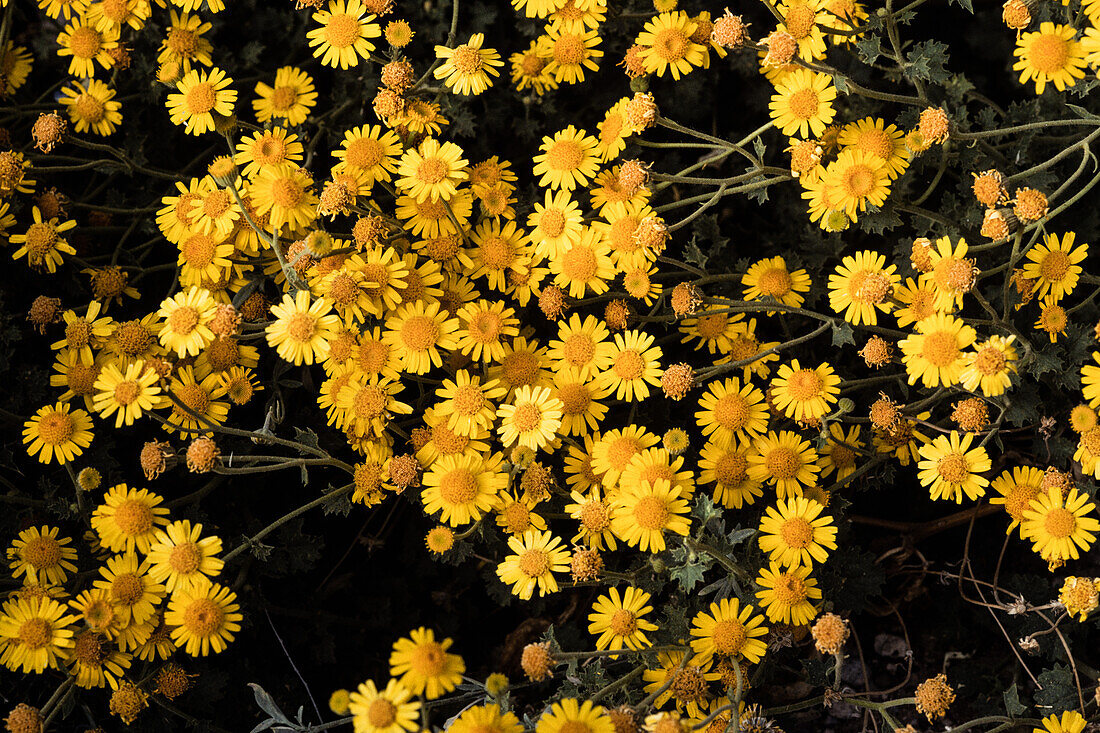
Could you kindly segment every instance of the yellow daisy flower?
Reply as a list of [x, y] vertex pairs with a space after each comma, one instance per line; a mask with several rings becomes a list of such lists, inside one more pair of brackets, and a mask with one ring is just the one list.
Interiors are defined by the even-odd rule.
[[199, 523], [192, 525], [189, 520], [174, 521], [156, 532], [155, 537], [150, 544], [146, 559], [150, 562], [149, 575], [154, 581], [164, 584], [169, 594], [220, 574], [224, 563], [215, 556], [222, 552], [222, 540], [216, 536], [202, 536], [203, 525]]
[[750, 266], [742, 278], [742, 284], [745, 288], [743, 296], [745, 300], [761, 300], [770, 299], [791, 307], [801, 307], [804, 301], [803, 293], [808, 292], [811, 284], [810, 278], [804, 269], [790, 271], [783, 257], [778, 256], [761, 260]]
[[988, 471], [993, 467], [984, 446], [970, 449], [974, 436], [970, 434], [960, 435], [956, 430], [947, 435], [940, 435], [919, 449], [920, 460], [918, 466], [920, 483], [929, 489], [932, 500], [945, 499], [961, 503], [964, 494], [968, 499], [975, 499], [985, 495], [985, 489], [989, 484], [989, 480], [977, 474]]
[[500, 421], [498, 432], [502, 443], [506, 449], [516, 444], [535, 450], [546, 448], [554, 441], [561, 424], [563, 402], [547, 387], [525, 387], [515, 389], [511, 403], [501, 405], [497, 408], [496, 416]]
[[537, 586], [540, 597], [556, 592], [559, 588], [553, 573], [568, 572], [570, 568], [570, 553], [562, 544], [562, 540], [548, 531], [529, 530], [520, 537], [508, 537], [508, 546], [512, 552], [496, 567], [496, 573], [502, 582], [512, 586], [511, 592], [522, 600], [530, 600]]
[[420, 495], [426, 512], [431, 515], [440, 513], [439, 519], [454, 528], [480, 519], [495, 506], [498, 493], [508, 485], [508, 476], [500, 470], [502, 458], [497, 453], [487, 457], [471, 452], [434, 458], [422, 480], [424, 487]]
[[661, 370], [659, 361], [663, 353], [659, 346], [654, 346], [655, 337], [640, 330], [630, 330], [615, 334], [608, 368], [596, 377], [603, 383], [615, 388], [616, 399], [629, 402], [645, 400], [650, 394], [650, 385], [659, 387]]
[[300, 290], [293, 296], [285, 294], [282, 302], [271, 307], [271, 312], [275, 319], [265, 330], [268, 344], [275, 348], [281, 358], [294, 364], [311, 364], [322, 361], [328, 354], [329, 342], [334, 336], [339, 325], [339, 317], [331, 312], [331, 307], [323, 297], [311, 301], [309, 291]]
[[52, 274], [63, 261], [63, 254], [75, 255], [76, 251], [62, 235], [76, 226], [76, 222], [72, 220], [60, 223], [57, 217], [44, 218], [38, 206], [32, 206], [33, 223], [29, 225], [25, 233], [11, 235], [8, 240], [12, 245], [22, 245], [12, 252], [12, 257], [15, 261], [26, 255], [28, 266], [38, 270], [44, 269]]
[[769, 560], [787, 568], [800, 565], [811, 566], [815, 560], [821, 564], [828, 559], [828, 550], [836, 550], [836, 527], [831, 516], [822, 514], [824, 507], [812, 499], [801, 497], [794, 497], [784, 500], [779, 500], [775, 507], [768, 506], [760, 522], [758, 542], [761, 550], [769, 555]]
[[317, 10], [312, 17], [321, 27], [310, 30], [306, 34], [315, 57], [320, 58], [323, 65], [335, 68], [348, 69], [358, 65], [361, 58], [368, 61], [375, 46], [369, 39], [380, 37], [382, 32], [378, 24], [372, 22], [376, 16], [367, 13], [367, 7], [359, 0], [330, 0], [326, 10]]
[[[567, 697], [551, 704], [535, 724], [535, 733], [614, 733], [615, 728], [611, 718], [603, 707], [587, 700], [582, 703], [575, 698]], [[527, 0], [529, 5], [534, 0]]]
[[225, 117], [232, 115], [237, 98], [237, 91], [228, 88], [234, 81], [222, 70], [214, 66], [209, 72], [193, 69], [176, 83], [177, 92], [168, 95], [166, 103], [173, 124], [184, 127], [187, 134], [198, 135], [215, 130], [215, 114]]
[[0, 651], [0, 662], [12, 670], [40, 674], [47, 668], [58, 669], [59, 663], [70, 656], [74, 645], [72, 624], [76, 621], [75, 616], [65, 615], [66, 607], [51, 598], [33, 598], [28, 600], [18, 599], [7, 601], [0, 612], [0, 641], [4, 642]]
[[976, 341], [976, 331], [957, 317], [941, 314], [936, 314], [916, 323], [917, 334], [903, 339], [899, 342], [910, 386], [920, 380], [925, 387], [949, 386], [958, 383], [966, 366], [964, 350]]
[[25, 577], [25, 583], [43, 585], [64, 585], [70, 572], [76, 572], [77, 568], [73, 561], [77, 559], [76, 549], [68, 546], [72, 541], [70, 537], [59, 536], [59, 528], [43, 525], [40, 529], [33, 526], [20, 532], [6, 551], [13, 578]]
[[743, 386], [737, 377], [730, 377], [723, 381], [714, 380], [708, 384], [708, 389], [698, 401], [701, 410], [695, 413], [695, 417], [702, 430], [703, 435], [721, 443], [734, 439], [752, 438], [764, 432], [768, 425], [768, 413], [763, 392], [747, 381]]
[[440, 45], [435, 46], [436, 58], [443, 61], [434, 71], [434, 78], [443, 81], [445, 87], [460, 95], [471, 96], [479, 95], [488, 89], [492, 82], [489, 77], [500, 76], [497, 68], [505, 65], [496, 49], [483, 48], [484, 34], [476, 33], [471, 35], [470, 40], [453, 48]]
[[1018, 59], [1012, 70], [1021, 72], [1019, 82], [1025, 84], [1034, 79], [1036, 95], [1042, 95], [1048, 83], [1053, 84], [1058, 91], [1074, 86], [1077, 80], [1084, 77], [1086, 64], [1085, 51], [1076, 37], [1077, 33], [1073, 26], [1042, 22], [1038, 31], [1023, 33], [1018, 38], [1014, 54]]
[[574, 84], [584, 82], [585, 70], [597, 71], [599, 67], [598, 59], [603, 58], [604, 52], [596, 47], [602, 42], [597, 30], [582, 27], [570, 29], [560, 24], [552, 22], [546, 27], [546, 34], [540, 38], [537, 52], [547, 63], [544, 70], [545, 74], [552, 75], [557, 83]]
[[828, 75], [800, 68], [791, 72], [779, 83], [769, 105], [771, 117], [784, 135], [798, 134], [803, 138], [820, 136], [836, 115], [833, 104], [837, 91]]
[[394, 679], [390, 679], [385, 688], [379, 690], [372, 679], [363, 683], [349, 696], [348, 709], [352, 717], [352, 722], [355, 733], [399, 733], [418, 730], [421, 704], [419, 700], [410, 700], [412, 692]]
[[1041, 298], [1049, 298], [1056, 302], [1072, 292], [1077, 284], [1082, 271], [1080, 264], [1087, 256], [1088, 244], [1074, 246], [1075, 232], [1066, 232], [1059, 241], [1058, 234], [1048, 234], [1042, 242], [1026, 252], [1028, 261], [1023, 264], [1023, 277], [1036, 281], [1034, 296]]
[[1013, 343], [1016, 337], [1010, 334], [1008, 337], [992, 336], [985, 342], [974, 347], [974, 351], [964, 354], [964, 369], [960, 375], [959, 381], [968, 391], [975, 392], [979, 390], [986, 396], [1001, 396], [1011, 385], [1011, 375], [1016, 372], [1015, 362], [1019, 359]]
[[433, 630], [421, 627], [412, 631], [409, 638], [402, 638], [394, 643], [389, 660], [391, 675], [414, 695], [421, 695], [430, 700], [452, 691], [462, 680], [466, 667], [461, 656], [447, 652], [453, 642], [450, 638], [437, 641]]
[[643, 649], [653, 645], [645, 633], [658, 630], [658, 626], [643, 618], [654, 609], [649, 604], [650, 594], [638, 588], [627, 586], [621, 596], [617, 588], [612, 587], [604, 594], [597, 598], [588, 617], [589, 623], [588, 632], [597, 637], [596, 648], [600, 650], [610, 649], [618, 650], [624, 647], [634, 650]]
[[687, 536], [690, 526], [688, 502], [683, 498], [681, 490], [666, 480], [661, 479], [654, 482], [643, 481], [638, 484], [621, 486], [612, 504], [611, 529], [617, 537], [632, 547], [637, 547], [640, 551], [656, 553], [666, 549], [665, 531]]
[[696, 68], [703, 66], [706, 59], [706, 47], [692, 40], [697, 25], [684, 11], [660, 12], [655, 18], [646, 22], [643, 31], [635, 38], [635, 43], [642, 47], [640, 58], [646, 71], [662, 78], [668, 71], [676, 81]]
[[1044, 472], [1039, 468], [1024, 466], [1017, 466], [1010, 469], [1006, 469], [990, 483], [990, 488], [998, 494], [990, 497], [989, 504], [1003, 506], [1011, 521], [1005, 532], [1009, 534], [1024, 520], [1024, 511], [1028, 509], [1032, 500], [1038, 497], [1043, 491]]
[[1095, 504], [1089, 501], [1089, 496], [1072, 487], [1064, 496], [1060, 487], [1050, 487], [1047, 491], [1038, 495], [1024, 511], [1020, 529], [1022, 538], [1033, 542], [1033, 550], [1049, 563], [1053, 570], [1070, 560], [1080, 558], [1079, 548], [1087, 553], [1100, 530], [1100, 521], [1088, 515], [1095, 510]]
[[201, 580], [188, 586], [176, 590], [170, 598], [164, 617], [165, 624], [170, 628], [172, 640], [191, 656], [206, 656], [210, 653], [220, 653], [233, 641], [243, 619], [235, 593], [222, 585]]
[[58, 402], [53, 406], [46, 406], [38, 410], [34, 416], [24, 423], [23, 440], [31, 457], [37, 457], [41, 463], [48, 463], [53, 460], [60, 464], [71, 462], [89, 446], [93, 438], [91, 417], [82, 409], [71, 410], [69, 403]]
[[450, 142], [440, 143], [436, 138], [427, 138], [418, 147], [406, 150], [400, 161], [397, 171], [397, 186], [418, 202], [441, 200], [447, 202], [457, 193], [457, 186], [468, 178], [468, 173], [464, 170], [469, 162], [462, 157], [463, 152], [460, 147]]
[[691, 647], [699, 659], [710, 659], [716, 655], [727, 658], [742, 659], [757, 664], [765, 654], [768, 647], [761, 637], [768, 635], [768, 627], [763, 624], [764, 619], [752, 605], [746, 604], [742, 606], [737, 598], [724, 598], [710, 604], [708, 611], [701, 611], [692, 619], [691, 637]]
[[770, 431], [765, 435], [756, 437], [753, 442], [753, 452], [748, 455], [748, 475], [752, 480], [775, 486], [780, 500], [789, 496], [802, 496], [804, 487], [814, 486], [820, 468], [817, 464], [818, 454], [808, 441], [803, 439], [795, 432], [784, 430], [778, 432]]
[[771, 383], [770, 392], [774, 405], [788, 417], [800, 422], [806, 422], [818, 419], [828, 414], [831, 404], [835, 403], [840, 393], [840, 377], [830, 365], [824, 363], [815, 368], [802, 367], [796, 358], [789, 364], [781, 365]]
[[111, 552], [127, 552], [135, 550], [147, 555], [151, 542], [155, 539], [158, 528], [168, 524], [168, 509], [162, 506], [163, 498], [145, 489], [133, 489], [124, 484], [118, 484], [107, 491], [101, 504], [94, 510], [91, 519], [91, 527], [98, 535], [103, 546]]
[[712, 499], [724, 507], [737, 509], [755, 503], [756, 498], [763, 495], [761, 482], [750, 478], [748, 471], [748, 457], [751, 451], [751, 444], [741, 442], [735, 439], [721, 440], [712, 436], [701, 450], [698, 465], [700, 470], [699, 484], [715, 484]]
[[68, 71], [69, 75], [79, 78], [90, 78], [95, 76], [97, 63], [104, 69], [113, 68], [115, 61], [110, 52], [117, 48], [120, 32], [118, 28], [110, 28], [103, 31], [97, 30], [94, 24], [86, 17], [76, 17], [57, 37], [57, 56], [71, 56]]
[[755, 594], [770, 621], [799, 626], [807, 625], [818, 614], [818, 608], [813, 601], [822, 599], [822, 593], [814, 578], [810, 577], [811, 568], [807, 566], [799, 566], [784, 570], [773, 561], [769, 567], [763, 568], [756, 580], [761, 589]]
[[596, 175], [598, 168], [598, 141], [583, 130], [578, 130], [571, 125], [551, 136], [543, 137], [539, 155], [534, 156], [534, 175], [541, 176], [538, 185], [556, 190], [571, 191], [579, 186], [583, 186]]
[[885, 256], [865, 249], [854, 256], [846, 256], [828, 281], [830, 309], [843, 316], [845, 320], [856, 325], [864, 324], [878, 325], [877, 311], [889, 313], [895, 305], [889, 300], [900, 281], [895, 265], [886, 266]]
[[309, 74], [294, 66], [285, 66], [277, 69], [273, 86], [259, 81], [255, 88], [256, 98], [251, 102], [258, 121], [262, 124], [275, 119], [285, 120], [286, 125], [295, 126], [303, 124], [316, 104], [317, 96], [312, 78]]
[[116, 92], [105, 83], [95, 79], [89, 79], [85, 82], [73, 81], [71, 86], [63, 87], [61, 91], [60, 103], [67, 108], [69, 118], [77, 133], [91, 132], [103, 137], [111, 135], [122, 122], [121, 103], [115, 100]]

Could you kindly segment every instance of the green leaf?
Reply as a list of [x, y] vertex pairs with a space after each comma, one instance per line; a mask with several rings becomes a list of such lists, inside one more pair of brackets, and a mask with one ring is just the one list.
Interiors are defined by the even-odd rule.
[[689, 563], [682, 566], [675, 568], [671, 571], [670, 576], [673, 580], [677, 581], [683, 590], [688, 593], [692, 591], [696, 584], [700, 583], [703, 579], [706, 567], [703, 563]]
[[1058, 713], [1075, 708], [1077, 704], [1077, 694], [1072, 671], [1068, 665], [1055, 664], [1053, 668], [1042, 672], [1037, 676], [1041, 688], [1034, 693], [1035, 704], [1039, 707], [1044, 708], [1044, 713]]
[[1014, 682], [1011, 687], [1003, 692], [1003, 698], [1007, 714], [1011, 717], [1016, 717], [1020, 716], [1026, 711], [1027, 707], [1020, 702], [1017, 685]]
[[683, 256], [685, 261], [689, 264], [695, 265], [701, 269], [705, 268], [707, 262], [709, 258], [708, 255], [704, 254], [696, 242], [697, 237], [693, 236], [689, 243], [684, 248], [684, 252]]
[[319, 448], [319, 439], [317, 434], [312, 429], [308, 429], [303, 430], [295, 426], [295, 441], [314, 448]]
[[925, 41], [914, 45], [907, 57], [907, 64], [906, 69], [907, 75], [923, 80], [939, 84], [945, 83], [950, 75], [945, 66], [949, 57], [947, 45], [936, 41]]
[[868, 35], [855, 41], [856, 48], [861, 59], [868, 64], [873, 64], [881, 55], [881, 43], [879, 37], [872, 35]]
[[958, 5], [972, 14], [974, 13], [973, 7], [972, 0], [949, 0], [949, 4], [956, 4]]
[[832, 325], [832, 347], [838, 347], [847, 344], [854, 344], [854, 337], [851, 325], [844, 321], [834, 321]]

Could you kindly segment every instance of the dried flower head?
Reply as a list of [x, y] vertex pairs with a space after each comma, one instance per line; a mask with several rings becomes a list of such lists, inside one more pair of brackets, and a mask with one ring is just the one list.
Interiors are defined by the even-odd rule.
[[36, 148], [45, 153], [49, 153], [62, 142], [67, 129], [67, 124], [64, 118], [55, 112], [41, 113], [32, 126], [31, 134]]
[[526, 676], [533, 682], [539, 682], [552, 677], [552, 672], [555, 665], [549, 642], [529, 643], [523, 649], [521, 657], [521, 666]]
[[44, 334], [47, 326], [54, 324], [61, 320], [62, 316], [61, 299], [40, 295], [35, 298], [27, 314], [27, 320], [31, 322], [37, 331]]
[[1049, 210], [1048, 200], [1046, 195], [1036, 189], [1026, 187], [1017, 189], [1013, 202], [1013, 212], [1021, 222], [1032, 222], [1037, 221], [1045, 217]]
[[929, 722], [933, 722], [944, 715], [955, 699], [955, 694], [952, 688], [947, 684], [946, 675], [941, 673], [934, 677], [926, 680], [918, 685], [915, 693], [917, 710], [922, 713], [928, 718]]
[[839, 654], [849, 636], [850, 631], [847, 620], [833, 613], [825, 613], [817, 619], [811, 629], [816, 649], [823, 654], [835, 655]]
[[603, 569], [604, 565], [602, 558], [598, 550], [575, 545], [571, 558], [571, 573], [575, 582], [584, 581], [594, 581], [598, 580]]
[[981, 432], [989, 425], [988, 407], [981, 398], [973, 397], [954, 403], [951, 418], [964, 432], [973, 433]]
[[661, 377], [661, 387], [664, 394], [671, 399], [678, 401], [684, 398], [694, 386], [694, 370], [688, 363], [678, 363], [670, 366], [664, 371]]
[[878, 336], [871, 336], [868, 340], [863, 348], [858, 352], [863, 358], [868, 367], [879, 368], [889, 363], [892, 357], [893, 352], [893, 348], [890, 343]]
[[200, 436], [192, 441], [186, 451], [186, 463], [189, 470], [194, 473], [207, 473], [213, 470], [221, 453], [215, 441], [207, 436]]
[[702, 294], [692, 282], [681, 282], [675, 286], [672, 290], [670, 298], [670, 304], [675, 314], [679, 317], [695, 314], [702, 303]]
[[919, 117], [918, 128], [923, 139], [930, 143], [942, 144], [949, 138], [950, 121], [945, 110], [937, 107], [930, 107], [923, 110]]
[[745, 44], [748, 40], [747, 30], [748, 24], [743, 23], [742, 16], [734, 16], [730, 10], [726, 8], [723, 15], [714, 20], [711, 36], [711, 41], [717, 45], [726, 48], [736, 48]]

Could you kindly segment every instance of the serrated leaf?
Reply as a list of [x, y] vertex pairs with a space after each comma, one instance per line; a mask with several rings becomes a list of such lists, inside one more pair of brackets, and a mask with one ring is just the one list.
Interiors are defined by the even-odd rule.
[[766, 150], [766, 145], [760, 137], [758, 137], [753, 140], [753, 147], [756, 154], [758, 158], [762, 158]]
[[947, 45], [936, 41], [925, 41], [915, 44], [908, 54], [906, 69], [907, 74], [915, 78], [939, 84], [946, 82], [950, 75], [944, 65], [949, 57]]
[[854, 344], [854, 334], [850, 324], [845, 321], [834, 321], [832, 325], [832, 346], [837, 347], [847, 344]]
[[856, 40], [854, 44], [861, 59], [868, 64], [873, 64], [881, 55], [881, 43], [879, 37], [872, 35], [868, 35]]
[[303, 430], [295, 426], [295, 441], [314, 448], [319, 448], [319, 438], [316, 432], [311, 429], [307, 429]]
[[696, 237], [693, 236], [690, 242], [685, 246], [683, 255], [686, 262], [700, 268], [705, 268], [707, 262], [709, 258], [699, 247], [696, 242]]
[[726, 535], [726, 539], [730, 546], [735, 546], [751, 538], [757, 531], [755, 528], [736, 528]]
[[833, 83], [838, 92], [844, 94], [848, 94], [848, 84], [846, 78], [838, 75], [832, 78]]
[[956, 4], [958, 5], [972, 14], [974, 13], [973, 7], [972, 0], [949, 0], [949, 4]]
[[1017, 685], [1014, 682], [1011, 687], [1004, 691], [1003, 698], [1007, 714], [1011, 717], [1017, 717], [1022, 715], [1028, 708], [1020, 702]]
[[682, 566], [675, 568], [670, 571], [670, 577], [679, 583], [682, 589], [686, 592], [690, 593], [696, 585], [703, 580], [704, 574], [706, 569], [706, 565], [697, 562], [695, 563], [688, 563]]
[[1053, 668], [1042, 672], [1038, 676], [1038, 680], [1042, 688], [1034, 693], [1034, 699], [1037, 706], [1043, 709], [1045, 714], [1062, 712], [1077, 707], [1077, 694], [1072, 672], [1069, 665], [1055, 664]]
[[1031, 355], [1031, 359], [1026, 367], [1027, 371], [1037, 377], [1049, 371], [1053, 371], [1061, 368], [1062, 364], [1061, 359], [1049, 350], [1035, 349]]

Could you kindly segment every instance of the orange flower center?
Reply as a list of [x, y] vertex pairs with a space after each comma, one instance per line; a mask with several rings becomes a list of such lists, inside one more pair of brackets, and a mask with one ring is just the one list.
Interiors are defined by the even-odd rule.
[[712, 638], [719, 653], [727, 655], [734, 655], [740, 652], [744, 645], [747, 638], [744, 626], [736, 619], [717, 621], [712, 631]]
[[188, 605], [183, 614], [183, 626], [194, 635], [201, 637], [208, 637], [214, 635], [222, 625], [224, 617], [224, 613], [220, 606], [211, 598], [197, 598]]
[[644, 373], [645, 363], [644, 359], [638, 351], [633, 349], [628, 349], [621, 352], [616, 356], [613, 369], [617, 377], [624, 381], [634, 380], [642, 378]]
[[75, 58], [90, 59], [95, 57], [99, 54], [102, 44], [102, 40], [100, 34], [92, 26], [81, 26], [74, 29], [70, 37], [69, 47]]
[[613, 634], [623, 637], [632, 636], [637, 630], [637, 619], [633, 613], [625, 609], [620, 609], [615, 612], [609, 621], [609, 627]]
[[331, 15], [329, 20], [325, 27], [325, 39], [329, 45], [336, 49], [343, 49], [353, 45], [360, 37], [360, 26], [359, 19], [345, 13], [336, 13]]
[[117, 506], [114, 513], [114, 521], [119, 530], [125, 535], [132, 537], [139, 536], [149, 532], [153, 525], [154, 514], [151, 507], [139, 500], [133, 499], [127, 499]]
[[1067, 509], [1060, 507], [1055, 507], [1048, 512], [1043, 521], [1043, 525], [1046, 531], [1055, 539], [1063, 539], [1071, 537], [1075, 532], [1077, 524], [1075, 515]]
[[669, 513], [664, 501], [656, 496], [645, 496], [638, 500], [635, 505], [632, 513], [636, 523], [643, 529], [652, 531], [663, 530], [667, 522]]
[[50, 412], [41, 418], [38, 423], [38, 435], [43, 442], [49, 445], [60, 445], [70, 440], [76, 429], [72, 418], [68, 413], [58, 412]]
[[954, 453], [940, 459], [937, 464], [937, 471], [944, 481], [950, 484], [958, 485], [963, 483], [970, 476], [969, 465], [964, 455], [959, 453]]
[[799, 454], [794, 450], [785, 446], [776, 446], [766, 456], [765, 465], [770, 474], [778, 479], [785, 480], [794, 478], [802, 466], [802, 461]]
[[444, 475], [440, 483], [440, 495], [449, 504], [456, 505], [465, 504], [473, 501], [478, 493], [478, 483], [475, 476], [466, 468], [457, 468]]
[[779, 530], [779, 534], [785, 544], [789, 547], [797, 549], [801, 549], [809, 546], [813, 539], [813, 528], [809, 522], [801, 517], [793, 517], [786, 520], [781, 526]]
[[172, 548], [168, 555], [168, 565], [177, 573], [181, 575], [189, 575], [199, 570], [203, 556], [200, 548], [196, 542], [183, 542]]
[[1052, 75], [1066, 68], [1069, 58], [1070, 50], [1069, 43], [1059, 35], [1053, 34], [1039, 34], [1032, 42], [1028, 50], [1028, 60], [1035, 69], [1045, 75]]
[[518, 563], [520, 571], [529, 577], [536, 578], [542, 576], [550, 571], [550, 556], [546, 551], [539, 549], [532, 549], [525, 552], [521, 555]]

